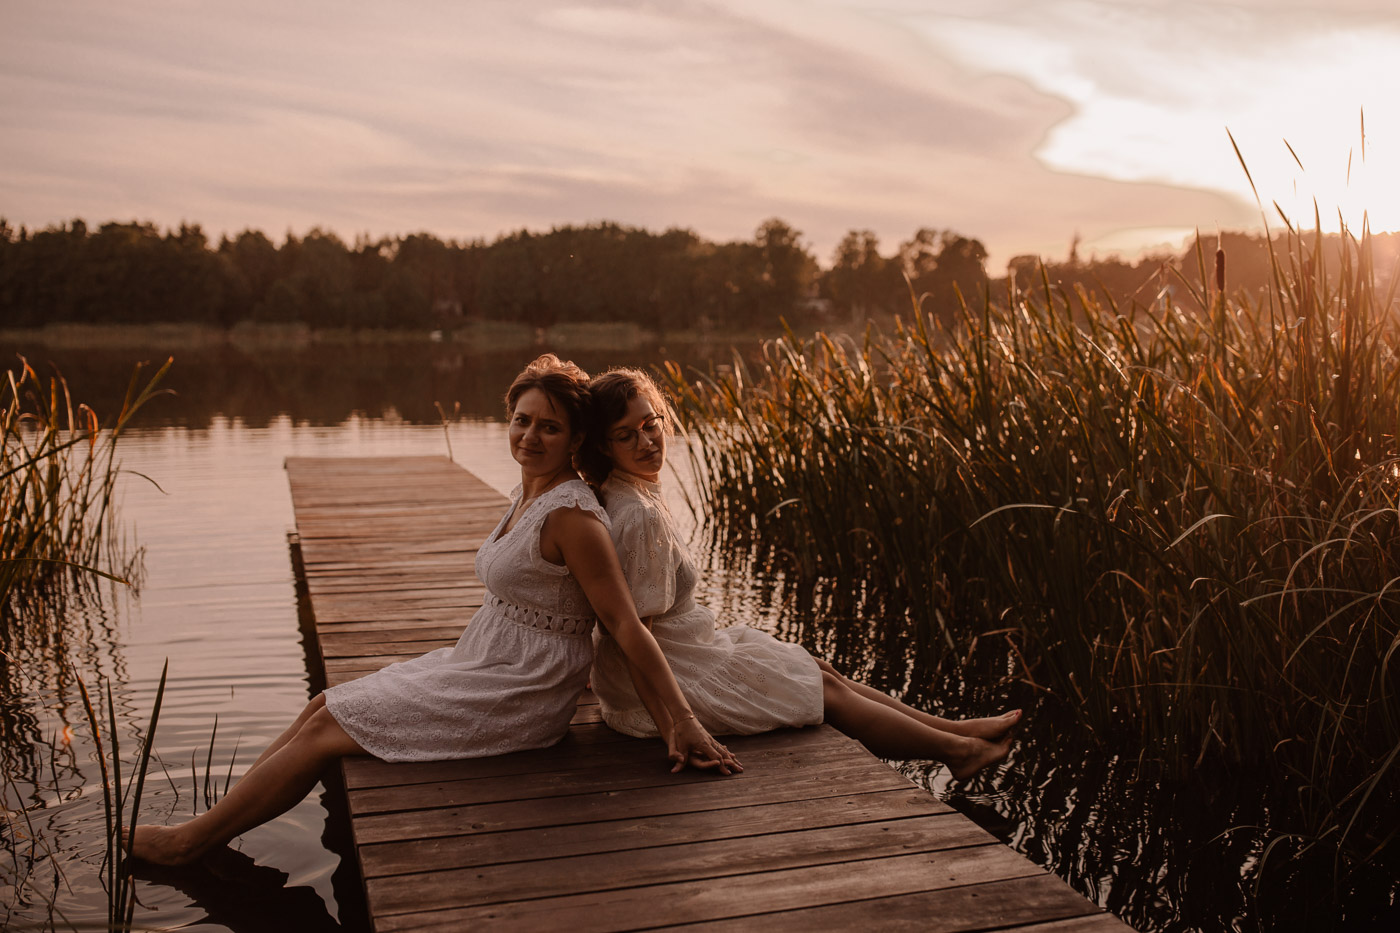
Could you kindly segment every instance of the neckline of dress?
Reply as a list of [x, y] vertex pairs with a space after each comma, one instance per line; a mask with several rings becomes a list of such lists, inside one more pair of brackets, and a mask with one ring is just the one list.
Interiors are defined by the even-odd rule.
[[[574, 477], [555, 484], [537, 495], [526, 508], [526, 510], [553, 493], [571, 483], [582, 482], [580, 478]], [[513, 505], [518, 507], [520, 502], [525, 500], [523, 484], [517, 484], [512, 495]]]
[[661, 495], [661, 486], [659, 482], [653, 482], [631, 473], [625, 471], [614, 469], [610, 476], [635, 487], [659, 499]]
[[[553, 494], [558, 490], [574, 482], [583, 482], [576, 477], [564, 481], [553, 486], [541, 493], [521, 510], [520, 505], [524, 498], [523, 484], [518, 484], [513, 492], [511, 508], [502, 520], [502, 525], [491, 539], [493, 542], [502, 540], [513, 533], [530, 517], [526, 514], [542, 501]], [[517, 520], [508, 529], [503, 526], [518, 514]]]

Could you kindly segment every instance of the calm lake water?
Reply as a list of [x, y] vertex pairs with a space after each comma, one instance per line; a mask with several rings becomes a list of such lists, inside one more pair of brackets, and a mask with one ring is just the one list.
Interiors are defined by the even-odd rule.
[[[0, 861], [0, 927], [104, 927], [102, 779], [75, 686], [55, 657], [67, 657], [91, 689], [102, 676], [112, 683], [124, 761], [130, 763], [150, 714], [162, 666], [168, 659], [169, 676], [155, 744], [160, 760], [148, 778], [142, 820], [184, 820], [241, 773], [304, 705], [310, 692], [287, 537], [294, 524], [282, 461], [287, 457], [447, 454], [504, 493], [519, 480], [499, 418], [499, 395], [533, 350], [473, 356], [452, 346], [394, 345], [249, 354], [229, 348], [178, 352], [168, 384], [179, 394], [153, 401], [140, 426], [122, 440], [121, 527], [131, 549], [144, 551], [139, 590], [110, 585], [70, 608], [67, 642], [18, 655], [5, 669], [15, 688], [0, 707], [15, 741], [5, 750], [7, 835]], [[1000, 774], [952, 789], [940, 768], [913, 763], [895, 765], [1140, 929], [1258, 929], [1248, 876], [1258, 862], [1271, 811], [1258, 788], [1233, 776], [1203, 774], [1186, 784], [1155, 780], [1150, 770], [1099, 749], [1024, 687], [938, 678], [910, 667], [896, 626], [850, 614], [839, 600], [819, 605], [751, 558], [722, 552], [696, 523], [693, 538], [705, 569], [704, 598], [727, 621], [766, 627], [923, 708], [963, 717], [1021, 705], [1031, 712], [1021, 743]], [[366, 929], [343, 813], [335, 793], [318, 791], [283, 817], [236, 840], [234, 848], [204, 868], [142, 878], [136, 926], [195, 930]], [[80, 397], [107, 414], [140, 355], [129, 352], [31, 353], [31, 361], [54, 360]], [[1376, 918], [1394, 907], [1395, 877], [1382, 874], [1361, 917]], [[652, 354], [569, 354], [589, 369], [656, 358]], [[690, 514], [679, 493], [690, 481], [685, 457], [676, 450], [675, 514]], [[433, 402], [460, 403], [465, 418], [443, 428]], [[729, 359], [722, 349], [691, 355], [699, 368]]]
[[[295, 526], [283, 463], [288, 456], [447, 455], [506, 494], [520, 479], [498, 414], [504, 385], [533, 353], [470, 359], [433, 347], [424, 359], [399, 346], [356, 371], [343, 365], [348, 353], [317, 354], [285, 362], [288, 378], [223, 351], [178, 360], [168, 383], [180, 394], [154, 401], [139, 426], [121, 440], [120, 527], [131, 549], [141, 549], [143, 574], [138, 589], [105, 584], [91, 597], [69, 606], [70, 660], [91, 691], [101, 678], [111, 680], [128, 770], [150, 715], [163, 664], [170, 662], [155, 746], [160, 759], [146, 783], [141, 820], [172, 823], [203, 809], [298, 713], [311, 694], [287, 535]], [[77, 687], [46, 646], [13, 659], [17, 690], [0, 704], [10, 734], [30, 740], [6, 749], [7, 850], [0, 862], [0, 928], [105, 926], [106, 900], [101, 877], [105, 820], [99, 770]], [[277, 820], [246, 835], [210, 869], [150, 876], [139, 884], [136, 926], [213, 930], [365, 929], [354, 864], [341, 862], [349, 853], [338, 798], [318, 792]], [[129, 374], [132, 354], [53, 355], [80, 399], [118, 398]], [[776, 613], [747, 579], [737, 591], [711, 579], [713, 604], [730, 607], [753, 624], [772, 626]], [[413, 423], [401, 414], [397, 399], [419, 419], [438, 418], [433, 402], [460, 403], [468, 415], [450, 425]], [[686, 457], [675, 457], [674, 511], [684, 520], [690, 513], [679, 491], [689, 479]], [[431, 383], [415, 397], [384, 392], [377, 403], [362, 402], [386, 385]], [[224, 406], [190, 401], [213, 399], [210, 378], [228, 393]]]

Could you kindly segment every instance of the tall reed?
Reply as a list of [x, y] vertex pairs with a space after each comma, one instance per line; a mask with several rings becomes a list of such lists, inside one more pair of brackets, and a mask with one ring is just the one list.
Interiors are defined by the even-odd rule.
[[[99, 714], [83, 681], [75, 675], [92, 735], [101, 771], [106, 829], [105, 835], [104, 884], [108, 899], [108, 929], [114, 931], [131, 931], [136, 903], [135, 882], [126, 854], [134, 842], [146, 775], [148, 770], [168, 672], [168, 660], [162, 670], [148, 728], [133, 772], [124, 788], [122, 780], [118, 720], [110, 682], [105, 683], [107, 742], [103, 741]], [[130, 815], [126, 815], [129, 801]]]
[[90, 405], [75, 403], [62, 376], [57, 373], [45, 382], [22, 356], [17, 371], [8, 371], [0, 388], [0, 647], [47, 642], [51, 617], [37, 609], [62, 593], [65, 585], [85, 578], [89, 574], [117, 578], [127, 571], [109, 550], [112, 499], [119, 466], [114, 456], [117, 442], [137, 411], [156, 395], [171, 360], [143, 381], [143, 366], [136, 367], [119, 412], [105, 428]]
[[1289, 834], [1269, 854], [1323, 845], [1346, 864], [1394, 850], [1400, 823], [1400, 448], [1400, 325], [1394, 283], [1374, 270], [1369, 231], [1343, 232], [1340, 250], [1291, 227], [1274, 253], [1274, 284], [1260, 300], [1227, 296], [1222, 255], [1212, 284], [1203, 254], [1198, 286], [1178, 275], [1148, 307], [1121, 308], [1042, 279], [1035, 291], [968, 308], [950, 326], [917, 312], [893, 333], [867, 332], [863, 341], [788, 336], [767, 345], [760, 363], [696, 382], [670, 366], [669, 376], [693, 433], [701, 496], [724, 538], [769, 549], [812, 585], [858, 593], [915, 634], [910, 650], [935, 667], [986, 655], [1109, 742], [1139, 748], [1178, 772], [1209, 761], [1231, 767], [1276, 769], [1298, 803]]

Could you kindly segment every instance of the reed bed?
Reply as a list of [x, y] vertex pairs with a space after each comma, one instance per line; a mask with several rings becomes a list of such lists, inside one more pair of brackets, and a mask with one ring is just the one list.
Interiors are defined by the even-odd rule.
[[1269, 778], [1292, 811], [1266, 830], [1265, 865], [1326, 851], [1339, 870], [1395, 855], [1400, 809], [1400, 339], [1394, 281], [1373, 268], [1369, 232], [1344, 232], [1341, 250], [1291, 226], [1274, 255], [1273, 285], [1257, 298], [1227, 295], [1224, 254], [1199, 258], [1201, 287], [1178, 275], [1150, 306], [1122, 307], [1042, 281], [1034, 291], [968, 308], [947, 324], [915, 311], [912, 322], [856, 342], [824, 336], [772, 341], [758, 363], [695, 382], [672, 365], [667, 372], [691, 432], [702, 503], [725, 541], [761, 548], [810, 589], [846, 591], [909, 638], [901, 647], [929, 670], [981, 666], [1030, 686], [1054, 715], [1075, 717], [1117, 755], [1138, 756], [1178, 775], [1205, 764]]
[[[77, 691], [92, 735], [92, 752], [100, 767], [106, 830], [100, 884], [108, 899], [107, 929], [131, 929], [135, 887], [119, 853], [138, 811], [164, 676], [138, 767], [123, 780], [118, 738], [120, 727], [110, 681], [93, 697], [84, 685], [77, 667], [100, 669], [103, 631], [93, 624], [94, 582], [101, 578], [130, 583], [139, 574], [141, 553], [114, 535], [118, 442], [135, 414], [156, 395], [170, 362], [149, 374], [144, 366], [136, 366], [119, 411], [105, 426], [92, 407], [75, 401], [61, 373], [45, 379], [23, 358], [0, 382], [0, 691], [0, 768], [6, 800], [0, 881], [15, 893], [0, 922], [17, 919], [44, 928], [73, 927], [57, 903], [73, 895], [72, 858], [46, 810], [80, 797], [87, 778], [78, 757], [75, 724], [66, 720]], [[45, 705], [56, 714], [63, 729], [49, 734]], [[49, 885], [39, 878], [52, 872]]]
[[143, 366], [136, 367], [117, 416], [105, 428], [90, 405], [75, 402], [61, 373], [43, 380], [23, 357], [17, 371], [8, 371], [0, 392], [0, 648], [47, 643], [54, 635], [54, 614], [42, 611], [76, 582], [90, 580], [93, 574], [114, 579], [129, 576], [134, 566], [111, 546], [112, 499], [119, 466], [114, 456], [118, 440], [136, 412], [161, 391], [157, 387], [171, 364], [170, 360], [143, 381]]

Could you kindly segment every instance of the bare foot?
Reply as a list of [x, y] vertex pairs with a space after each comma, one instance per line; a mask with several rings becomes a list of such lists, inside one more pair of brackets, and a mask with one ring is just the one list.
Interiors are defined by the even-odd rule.
[[944, 731], [963, 736], [998, 741], [1006, 736], [1021, 722], [1022, 710], [1015, 709], [994, 717], [977, 718], [961, 720], [948, 720], [947, 725], [941, 727]]
[[1014, 739], [1008, 735], [999, 741], [992, 741], [968, 736], [964, 753], [955, 759], [949, 759], [946, 763], [954, 779], [961, 780], [971, 777], [984, 768], [1000, 763], [1007, 757]]
[[181, 838], [178, 827], [171, 827], [152, 825], [137, 825], [130, 856], [153, 864], [173, 867], [186, 865], [196, 860], [201, 854]]

